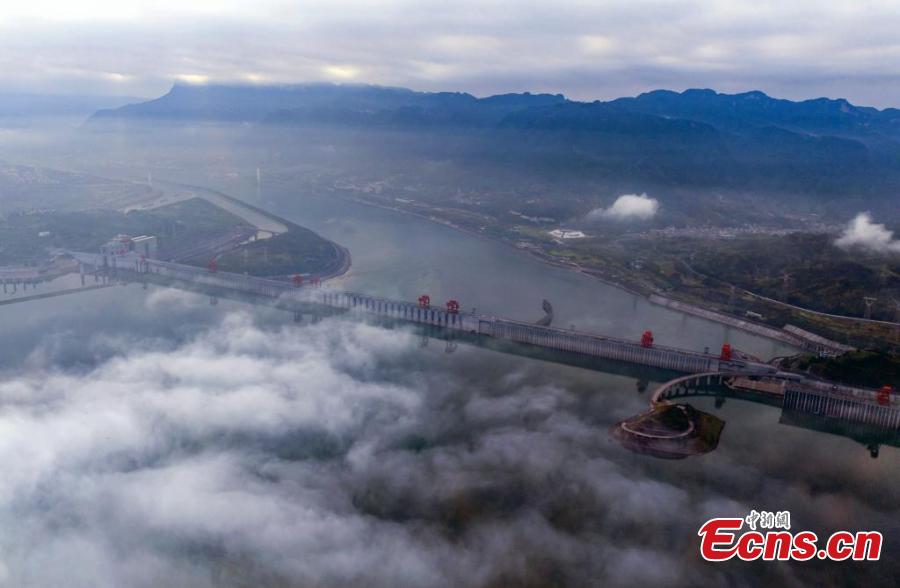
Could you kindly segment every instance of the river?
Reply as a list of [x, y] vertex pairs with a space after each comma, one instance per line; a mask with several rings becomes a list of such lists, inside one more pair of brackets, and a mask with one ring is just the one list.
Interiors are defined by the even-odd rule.
[[[0, 578], [24, 585], [327, 585], [638, 585], [697, 586], [889, 584], [897, 575], [900, 451], [885, 446], [876, 460], [859, 441], [781, 423], [778, 408], [731, 400], [717, 408], [710, 399], [691, 402], [727, 422], [716, 451], [672, 462], [630, 452], [609, 437], [611, 425], [646, 408], [654, 382], [513, 356], [461, 343], [451, 354], [443, 341], [338, 319], [296, 325], [285, 312], [166, 289], [130, 285], [0, 307], [0, 456], [7, 470], [0, 486]], [[336, 286], [398, 298], [458, 299], [465, 308], [526, 320], [538, 320], [544, 297], [554, 303], [555, 324], [635, 339], [651, 328], [659, 344], [715, 349], [724, 342], [766, 358], [786, 351], [777, 343], [659, 307], [614, 287], [419, 218], [336, 199], [286, 191], [268, 194], [264, 206], [351, 249], [354, 267]], [[885, 533], [883, 561], [872, 564], [702, 562], [698, 554], [696, 531], [710, 516], [743, 516], [751, 510], [790, 511], [794, 530], [879, 530]]]
[[652, 330], [656, 343], [696, 350], [717, 350], [725, 343], [764, 359], [791, 353], [793, 348], [782, 343], [724, 325], [654, 305], [642, 297], [576, 272], [550, 265], [501, 243], [476, 237], [412, 215], [368, 206], [352, 201], [286, 191], [268, 192], [265, 205], [277, 213], [349, 248], [353, 257], [352, 271], [338, 285], [342, 288], [400, 299], [415, 300], [422, 294], [429, 294], [434, 302], [441, 304], [450, 298], [459, 300], [463, 308], [476, 308], [479, 312], [533, 322], [543, 316], [541, 301], [546, 298], [554, 305], [554, 325], [639, 340], [644, 330]]

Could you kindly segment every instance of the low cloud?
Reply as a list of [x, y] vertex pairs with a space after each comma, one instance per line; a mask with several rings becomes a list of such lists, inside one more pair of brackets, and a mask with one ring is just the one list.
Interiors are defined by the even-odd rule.
[[[0, 380], [0, 457], [5, 467], [0, 483], [0, 524], [8, 531], [0, 540], [0, 586], [273, 586], [278, 585], [472, 587], [492, 585], [544, 585], [551, 580], [581, 586], [629, 580], [698, 583], [702, 575], [666, 555], [670, 547], [665, 537], [620, 537], [623, 529], [662, 524], [695, 532], [697, 517], [687, 491], [667, 482], [632, 478], [617, 461], [633, 458], [608, 440], [606, 426], [585, 418], [581, 397], [542, 367], [517, 373], [522, 364], [503, 356], [487, 359], [493, 367], [508, 365], [493, 377], [485, 367], [485, 350], [462, 347], [448, 357], [438, 340], [422, 351], [414, 334], [335, 319], [300, 328], [261, 329], [248, 314], [237, 313], [179, 345], [166, 347], [120, 342], [129, 352], [112, 354], [88, 371], [27, 370]], [[52, 357], [59, 345], [40, 353]], [[424, 360], [430, 369], [415, 369]]]
[[[810, 529], [821, 512], [840, 513], [860, 528], [875, 527], [894, 538], [896, 527], [881, 514], [896, 508], [889, 478], [870, 468], [828, 469], [833, 446], [810, 447], [803, 465], [784, 452], [759, 448], [757, 428], [731, 424], [729, 441], [714, 458], [673, 465], [632, 455], [607, 437], [612, 421], [647, 407], [626, 378], [532, 362], [465, 345], [449, 356], [437, 339], [421, 349], [419, 335], [334, 318], [303, 327], [263, 326], [250, 314], [235, 313], [179, 342], [161, 345], [138, 338], [121, 342], [88, 369], [59, 369], [58, 354], [70, 354], [65, 340], [35, 353], [45, 358], [39, 367], [0, 372], [0, 527], [0, 586], [142, 587], [161, 586], [425, 586], [567, 585], [573, 586], [649, 584], [730, 586], [729, 568], [712, 570], [694, 553], [689, 541], [705, 518], [747, 513], [755, 496], [772, 496]], [[784, 583], [820, 583], [813, 566], [799, 566]], [[75, 333], [60, 336], [102, 351], [118, 334], [87, 342]], [[809, 479], [824, 480], [816, 503], [808, 496]], [[194, 309], [174, 306], [180, 322]], [[682, 537], [689, 542], [673, 549], [672, 537]], [[849, 496], [829, 488], [850, 488]]]
[[[883, 64], [896, 62], [895, 37], [900, 21], [893, 1], [880, 0], [866, 4], [866, 10], [848, 11], [840, 3], [810, 2], [759, 3], [724, 1], [703, 3], [708, 9], [698, 10], [696, 0], [653, 3], [652, 17], [646, 4], [601, 2], [523, 3], [513, 12], [504, 1], [460, 0], [452, 11], [439, 0], [354, 1], [352, 10], [336, 8], [341, 4], [319, 0], [303, 3], [304, 10], [289, 10], [284, 0], [232, 0], [228, 2], [79, 2], [0, 2], [0, 72], [5, 86], [34, 91], [106, 93], [152, 97], [165, 91], [174, 78], [282, 82], [347, 79], [433, 90], [468, 90], [480, 94], [528, 90], [560, 92], [581, 99], [611, 98], [659, 88], [710, 87], [732, 92], [757, 88], [794, 99], [826, 95], [889, 107], [900, 102], [896, 71]], [[834, 57], [823, 64], [823, 53]]]
[[618, 221], [639, 220], [647, 220], [655, 216], [659, 208], [659, 201], [644, 194], [627, 194], [619, 196], [609, 208], [598, 208], [590, 212], [587, 216], [588, 220], [597, 220], [606, 219]]
[[858, 248], [877, 253], [900, 253], [900, 240], [894, 239], [894, 233], [882, 224], [873, 222], [871, 215], [867, 211], [857, 215], [847, 226], [842, 234], [835, 242], [837, 246], [846, 249]]

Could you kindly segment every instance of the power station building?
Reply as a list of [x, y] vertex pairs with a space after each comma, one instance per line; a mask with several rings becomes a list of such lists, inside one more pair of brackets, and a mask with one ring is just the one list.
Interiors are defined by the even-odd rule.
[[157, 237], [145, 235], [133, 237], [126, 235], [117, 235], [101, 247], [101, 254], [105, 256], [121, 256], [133, 253], [137, 254], [149, 259], [156, 258], [158, 247]]

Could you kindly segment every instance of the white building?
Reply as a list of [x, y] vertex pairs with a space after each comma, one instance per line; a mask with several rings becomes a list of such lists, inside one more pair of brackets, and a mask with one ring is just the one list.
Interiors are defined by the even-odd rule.
[[554, 237], [560, 239], [578, 239], [585, 238], [588, 236], [581, 231], [575, 230], [557, 229], [553, 229], [555, 230], [549, 231], [549, 234]]
[[157, 237], [144, 235], [132, 238], [133, 250], [136, 253], [150, 259], [156, 258], [157, 254]]
[[145, 235], [134, 237], [126, 235], [117, 235], [101, 247], [101, 254], [108, 256], [122, 256], [133, 253], [149, 258], [155, 258], [157, 253], [157, 238], [154, 236], [149, 236]]

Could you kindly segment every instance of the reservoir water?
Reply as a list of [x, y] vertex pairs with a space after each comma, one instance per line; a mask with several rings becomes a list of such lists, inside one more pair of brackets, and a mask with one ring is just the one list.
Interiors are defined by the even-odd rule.
[[417, 217], [344, 200], [284, 190], [267, 194], [266, 205], [278, 213], [348, 247], [353, 255], [353, 270], [338, 286], [351, 290], [413, 301], [426, 292], [439, 304], [456, 298], [464, 308], [476, 308], [480, 312], [533, 322], [543, 316], [542, 299], [550, 300], [554, 309], [554, 325], [639, 340], [645, 330], [652, 330], [657, 343], [703, 351], [706, 347], [715, 352], [725, 343], [764, 359], [791, 353], [790, 346], [717, 323], [654, 305], [642, 297], [570, 270], [549, 265], [503, 244], [469, 235]]
[[[859, 440], [781, 423], [780, 409], [741, 401], [691, 400], [727, 423], [716, 451], [674, 462], [630, 452], [611, 439], [612, 424], [646, 409], [653, 381], [512, 356], [462, 343], [450, 354], [442, 341], [339, 319], [295, 325], [288, 313], [167, 289], [129, 285], [0, 307], [0, 458], [6, 470], [0, 485], [0, 579], [15, 585], [279, 585], [372, 586], [597, 585], [888, 585], [900, 572], [893, 556], [900, 547], [900, 451], [884, 446], [876, 460]], [[319, 196], [284, 191], [268, 195], [267, 207], [350, 248], [354, 266], [337, 287], [411, 300], [426, 292], [435, 300], [457, 298], [466, 309], [537, 321], [544, 297], [554, 304], [557, 325], [634, 338], [651, 328], [659, 343], [714, 350], [725, 341], [766, 358], [786, 351], [777, 343], [658, 307], [612, 286], [545, 264], [503, 246], [409, 216]], [[704, 563], [698, 555], [697, 530], [711, 516], [745, 516], [750, 510], [791, 511], [792, 528], [826, 534], [840, 529], [884, 532], [883, 560], [876, 563]]]

